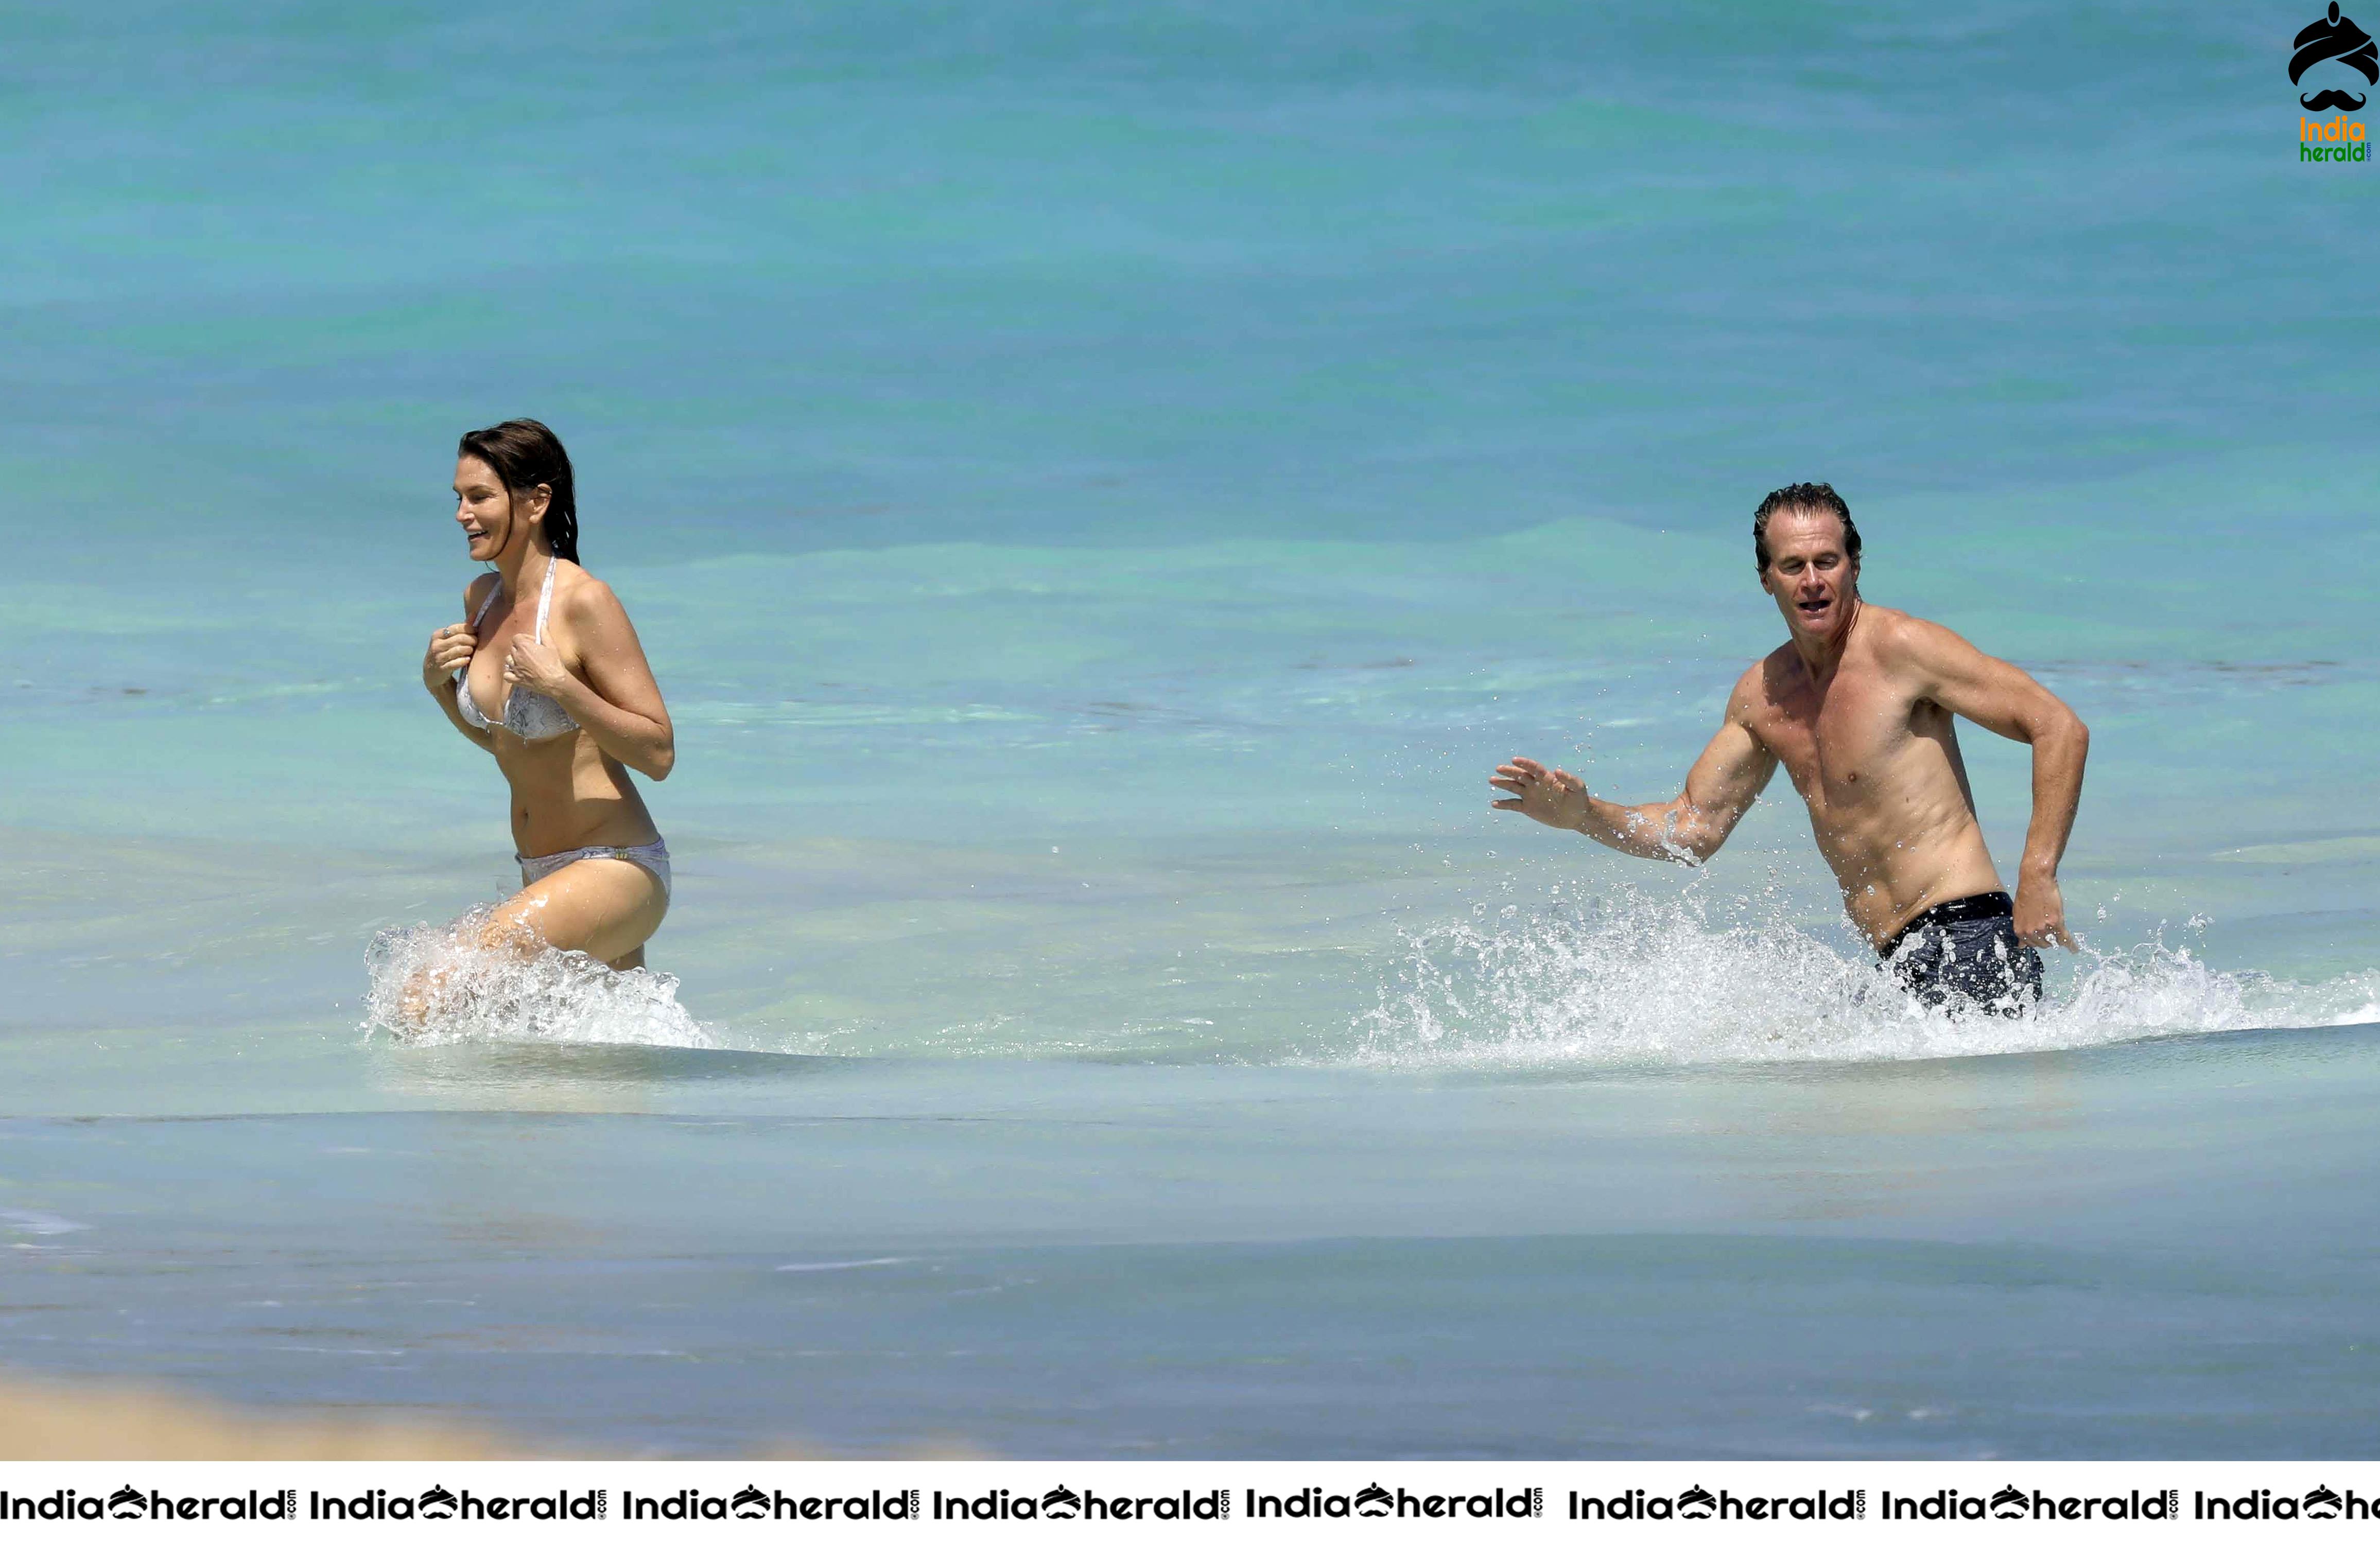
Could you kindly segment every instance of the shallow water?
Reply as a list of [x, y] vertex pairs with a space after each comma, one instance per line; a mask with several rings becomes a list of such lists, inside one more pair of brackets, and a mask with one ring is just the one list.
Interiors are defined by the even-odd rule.
[[2374, 1212], [2368, 1132], [2380, 1040], [2362, 1029], [2205, 1037], [2079, 1053], [1770, 1071], [1460, 1075], [1019, 1062], [898, 1062], [619, 1047], [482, 1046], [370, 1053], [373, 1109], [315, 1115], [0, 1122], [14, 1189], [74, 1212], [18, 1214], [10, 1354], [46, 1368], [143, 1374], [237, 1396], [468, 1413], [592, 1446], [661, 1454], [735, 1451], [772, 1438], [854, 1454], [926, 1444], [1042, 1454], [1616, 1455], [2357, 1454], [2379, 1416], [2367, 1367]]
[[[2374, 335], [2357, 289], [2369, 185], [2295, 164], [2277, 57], [2301, 18], [1996, 6], [1953, 17], [1710, 5], [1617, 18], [1519, 6], [1264, 7], [679, 8], [669, 27], [582, 6], [528, 80], [500, 66], [504, 16], [433, 6], [372, 18], [53, 18], [6, 62], [0, 180], [20, 238], [0, 246], [12, 670], [2, 717], [0, 1361], [178, 1381], [236, 1398], [455, 1410], [609, 1449], [710, 1454], [785, 1440], [853, 1454], [950, 1441], [1001, 1454], [2284, 1454], [2368, 1451], [2379, 973], [2369, 403], [2348, 386]], [[1748, 577], [1747, 513], [1768, 486], [1832, 477], [1866, 537], [1865, 586], [2034, 669], [2094, 725], [2093, 767], [2065, 887], [2083, 943], [2030, 1019], [1943, 1019], [1878, 989], [1780, 782], [1706, 871], [1645, 866], [1488, 812], [1487, 770], [1521, 750], [1629, 798], [1666, 796], [1777, 622]], [[679, 880], [650, 978], [498, 972], [424, 1043], [367, 1031], [374, 939], [387, 967], [510, 884], [500, 786], [414, 686], [414, 659], [470, 573], [446, 517], [444, 452], [460, 428], [526, 410], [555, 422], [578, 457], [588, 563], [626, 599], [677, 719], [681, 771], [650, 793]], [[1966, 750], [1994, 851], [2012, 864], [2027, 809], [2023, 751], [1971, 730]], [[2194, 104], [2150, 154], [2109, 156], [2076, 104], [2127, 90]]]

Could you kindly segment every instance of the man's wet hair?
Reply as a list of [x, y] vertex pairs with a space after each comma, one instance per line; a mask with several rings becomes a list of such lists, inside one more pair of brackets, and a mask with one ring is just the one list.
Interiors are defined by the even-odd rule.
[[1766, 537], [1771, 515], [1779, 512], [1828, 513], [1838, 517], [1842, 526], [1846, 557], [1856, 563], [1861, 554], [1861, 538], [1845, 501], [1829, 484], [1819, 481], [1791, 484], [1767, 494], [1755, 513], [1753, 531], [1758, 572], [1765, 573], [1772, 559]]

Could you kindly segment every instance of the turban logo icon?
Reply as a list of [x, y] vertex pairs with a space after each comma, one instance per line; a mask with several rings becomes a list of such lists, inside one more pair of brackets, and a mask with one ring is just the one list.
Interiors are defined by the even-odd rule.
[[[2293, 85], [2300, 83], [2308, 70], [2331, 60], [2358, 70], [2368, 85], [2380, 84], [2380, 51], [2372, 36], [2341, 12], [2337, 0], [2332, 0], [2325, 18], [2318, 19], [2297, 35], [2288, 72]], [[2301, 106], [2313, 113], [2334, 108], [2349, 113], [2362, 110], [2367, 98], [2334, 88], [2326, 88], [2300, 98]]]

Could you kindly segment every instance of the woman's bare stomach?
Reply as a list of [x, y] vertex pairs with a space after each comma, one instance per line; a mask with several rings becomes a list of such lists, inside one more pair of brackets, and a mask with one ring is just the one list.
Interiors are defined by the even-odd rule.
[[574, 731], [559, 744], [521, 745], [499, 750], [498, 760], [511, 788], [511, 822], [516, 854], [534, 857], [590, 846], [643, 846], [661, 838], [643, 801], [623, 769]]

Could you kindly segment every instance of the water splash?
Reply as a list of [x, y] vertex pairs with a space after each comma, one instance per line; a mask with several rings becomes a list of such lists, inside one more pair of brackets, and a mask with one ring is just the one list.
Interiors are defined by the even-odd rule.
[[1775, 916], [1715, 920], [1698, 896], [1659, 901], [1626, 888], [1614, 894], [1558, 899], [1543, 911], [1480, 908], [1473, 922], [1402, 935], [1404, 950], [1378, 983], [1378, 1004], [1356, 1021], [1348, 1053], [1330, 1059], [1384, 1066], [1676, 1065], [1916, 1059], [2072, 1048], [2166, 1035], [2360, 1022], [2380, 1018], [2380, 971], [2309, 985], [2215, 970], [2160, 935], [2126, 950], [2082, 953], [2070, 983], [2054, 986], [2039, 1009], [2013, 1019], [1926, 1009], [1895, 987], [1867, 957], [1827, 943]]
[[494, 1040], [711, 1048], [714, 1041], [676, 999], [679, 983], [673, 975], [639, 969], [617, 972], [582, 952], [542, 949], [528, 954], [480, 946], [479, 939], [494, 909], [482, 906], [450, 923], [385, 930], [376, 936], [367, 951], [366, 1032], [382, 1031], [418, 1044]]

